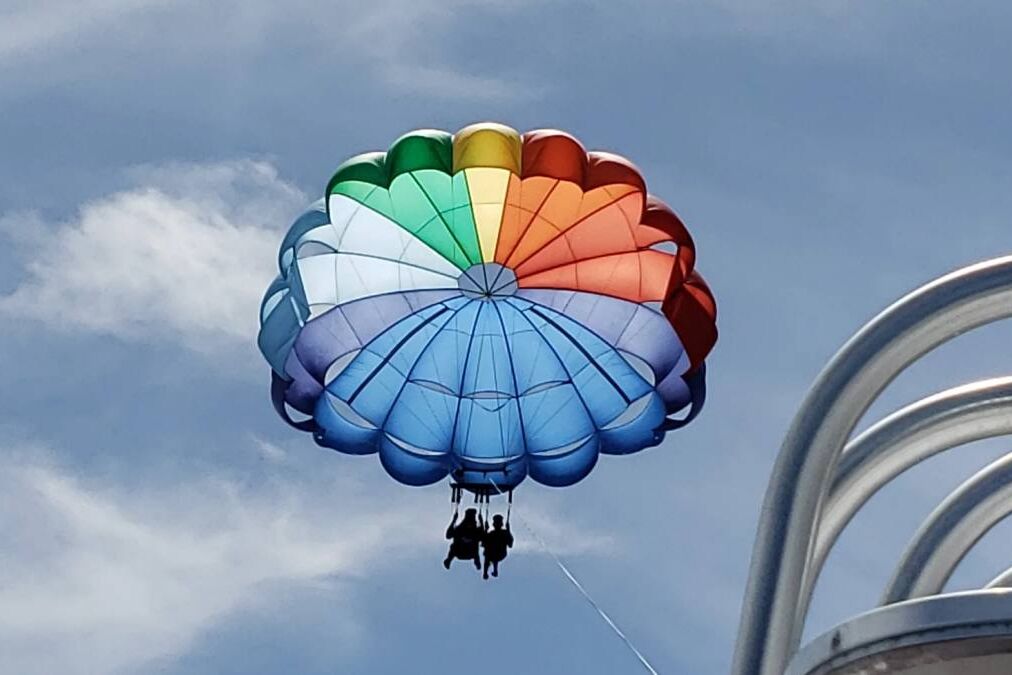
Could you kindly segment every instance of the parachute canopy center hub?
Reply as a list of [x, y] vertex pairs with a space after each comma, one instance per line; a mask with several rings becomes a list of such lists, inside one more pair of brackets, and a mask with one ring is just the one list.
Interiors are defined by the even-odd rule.
[[518, 288], [518, 283], [515, 271], [496, 262], [490, 262], [472, 265], [458, 277], [458, 287], [467, 298], [487, 300], [510, 297], [515, 294]]

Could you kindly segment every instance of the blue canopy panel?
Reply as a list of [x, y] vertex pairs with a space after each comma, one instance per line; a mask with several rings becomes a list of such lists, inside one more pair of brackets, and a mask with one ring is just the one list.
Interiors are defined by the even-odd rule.
[[[475, 298], [460, 294], [421, 308], [399, 319], [355, 351], [346, 344], [347, 358], [330, 363], [324, 389], [313, 410], [319, 444], [352, 454], [378, 453], [386, 470], [397, 480], [414, 486], [433, 483], [452, 473], [457, 482], [479, 485], [492, 481], [501, 488], [515, 487], [528, 473], [538, 482], [554, 486], [571, 485], [589, 474], [601, 452], [617, 454], [631, 453], [658, 442], [666, 411], [665, 402], [653, 387], [653, 375], [645, 377], [625, 355], [585, 326], [549, 306], [518, 297]], [[307, 324], [305, 331], [329, 318], [339, 307]], [[310, 368], [319, 373], [321, 361]], [[331, 343], [337, 334], [328, 330]]]
[[310, 314], [299, 276], [295, 252], [299, 243], [307, 233], [322, 230], [330, 225], [323, 200], [319, 200], [308, 208], [292, 225], [281, 245], [278, 259], [279, 275], [268, 288], [261, 304], [260, 322], [261, 326], [257, 344], [275, 372], [283, 377], [285, 363], [300, 331]]
[[289, 270], [293, 268], [297, 257], [297, 250], [308, 234], [312, 232], [325, 232], [330, 227], [330, 221], [326, 211], [326, 202], [321, 199], [310, 206], [291, 226], [285, 236], [279, 249], [278, 260], [278, 265], [282, 275], [287, 278]]
[[258, 337], [258, 346], [275, 372], [282, 375], [285, 371], [285, 364], [309, 312], [305, 305], [300, 305], [290, 289], [288, 282], [279, 276], [268, 288], [261, 305], [261, 327]]

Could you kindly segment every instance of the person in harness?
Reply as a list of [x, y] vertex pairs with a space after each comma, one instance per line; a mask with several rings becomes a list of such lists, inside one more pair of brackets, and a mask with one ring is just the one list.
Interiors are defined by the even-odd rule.
[[492, 529], [486, 530], [482, 538], [482, 544], [484, 551], [484, 564], [483, 579], [489, 579], [489, 567], [492, 566], [492, 577], [498, 577], [498, 565], [507, 555], [507, 549], [513, 546], [514, 541], [508, 522], [503, 528], [503, 516], [497, 513], [492, 519]]
[[476, 569], [481, 569], [479, 548], [486, 526], [474, 508], [467, 508], [463, 520], [457, 525], [458, 514], [454, 513], [453, 518], [446, 532], [446, 537], [451, 543], [446, 557], [443, 562], [443, 566], [448, 570], [454, 558], [462, 560], [472, 560]]

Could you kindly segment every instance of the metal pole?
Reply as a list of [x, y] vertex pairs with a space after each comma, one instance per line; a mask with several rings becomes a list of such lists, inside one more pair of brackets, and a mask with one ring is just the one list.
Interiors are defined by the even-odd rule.
[[795, 623], [804, 571], [810, 558], [820, 506], [840, 454], [855, 425], [884, 387], [908, 365], [935, 347], [972, 328], [1012, 314], [1012, 257], [1004, 257], [967, 267], [925, 285], [886, 309], [849, 340], [819, 375], [797, 413], [781, 447], [761, 512], [732, 671], [736, 675], [782, 675], [791, 655], [796, 651], [801, 632]]
[[978, 540], [995, 525], [1012, 512], [1012, 454], [1008, 454], [992, 463], [965, 482], [940, 504], [919, 529], [905, 551], [887, 588], [882, 601], [883, 605], [941, 593], [956, 567]]
[[813, 555], [803, 580], [797, 617], [799, 629], [803, 629], [812, 595], [826, 558], [843, 530], [854, 516], [876, 492], [908, 469], [936, 454], [973, 441], [1012, 433], [1012, 377], [1000, 377], [956, 387], [922, 399], [888, 416], [847, 444], [841, 457], [819, 521]]
[[995, 578], [985, 586], [985, 589], [999, 589], [1012, 587], [1012, 568], [1009, 568]]

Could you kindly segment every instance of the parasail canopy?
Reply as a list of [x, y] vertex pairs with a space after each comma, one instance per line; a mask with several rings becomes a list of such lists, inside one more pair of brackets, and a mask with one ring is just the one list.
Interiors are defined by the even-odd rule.
[[574, 137], [559, 131], [518, 132], [504, 125], [473, 124], [455, 134], [424, 129], [400, 137], [387, 152], [356, 156], [338, 167], [322, 199], [294, 222], [280, 246], [278, 278], [269, 286], [261, 308], [260, 348], [272, 368], [274, 405], [288, 422], [313, 434], [318, 444], [350, 454], [377, 454], [388, 473], [403, 484], [426, 485], [451, 475], [458, 483], [512, 488], [528, 476], [545, 485], [570, 486], [590, 473], [600, 454], [628, 454], [653, 445], [697, 414], [704, 398], [705, 358], [717, 340], [713, 294], [695, 271], [695, 248], [686, 227], [668, 207], [647, 193], [643, 177], [629, 161], [612, 154], [586, 151]]

